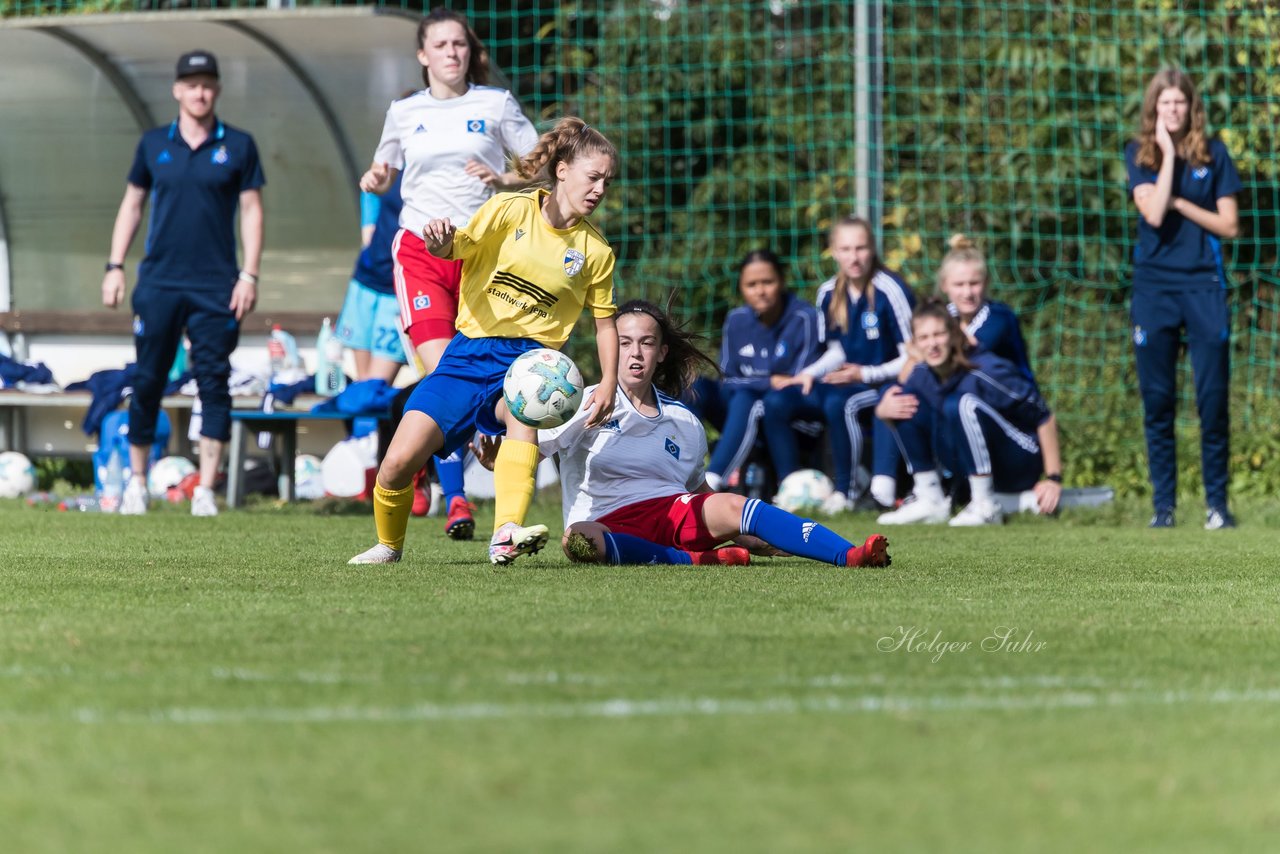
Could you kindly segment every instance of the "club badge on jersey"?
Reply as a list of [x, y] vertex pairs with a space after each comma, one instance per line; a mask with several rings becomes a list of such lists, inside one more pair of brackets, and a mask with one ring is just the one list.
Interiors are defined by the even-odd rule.
[[861, 324], [866, 340], [878, 340], [880, 333], [878, 326], [879, 322], [878, 316], [874, 312], [869, 311], [862, 313], [862, 319]]
[[576, 276], [582, 268], [585, 262], [585, 255], [580, 251], [576, 249], [569, 249], [566, 253], [563, 262], [564, 270], [569, 277]]

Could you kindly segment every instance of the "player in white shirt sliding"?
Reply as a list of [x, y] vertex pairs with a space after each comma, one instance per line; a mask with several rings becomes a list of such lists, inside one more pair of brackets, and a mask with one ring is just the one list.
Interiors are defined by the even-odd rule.
[[[490, 74], [488, 54], [463, 15], [448, 9], [436, 8], [421, 20], [417, 31], [418, 55], [426, 88], [390, 105], [373, 163], [360, 182], [361, 191], [384, 194], [402, 170], [400, 227], [393, 244], [395, 287], [402, 326], [427, 374], [433, 372], [455, 331], [462, 261], [440, 259], [427, 252], [422, 237], [424, 225], [435, 219], [447, 218], [458, 228], [464, 227], [478, 208], [497, 191], [517, 189], [528, 183], [506, 167], [507, 154], [522, 158], [535, 147], [539, 135], [509, 91], [486, 85]], [[464, 493], [461, 452], [435, 460], [447, 510], [446, 533], [456, 539], [472, 539], [474, 524]], [[427, 513], [425, 502], [419, 502], [415, 512]]]
[[[839, 566], [889, 566], [887, 538], [875, 533], [858, 547], [820, 524], [737, 494], [711, 492], [704, 479], [707, 442], [701, 422], [676, 399], [695, 377], [699, 364], [713, 365], [658, 306], [634, 299], [619, 308], [616, 321], [620, 343], [619, 376], [613, 418], [598, 428], [587, 430], [588, 407], [560, 428], [539, 432], [539, 449], [544, 456], [559, 452], [565, 529], [562, 545], [571, 560], [617, 564], [748, 564], [749, 552], [764, 555], [792, 554]], [[484, 464], [495, 456], [500, 437], [483, 437], [473, 450]], [[717, 548], [732, 539], [737, 545]]]

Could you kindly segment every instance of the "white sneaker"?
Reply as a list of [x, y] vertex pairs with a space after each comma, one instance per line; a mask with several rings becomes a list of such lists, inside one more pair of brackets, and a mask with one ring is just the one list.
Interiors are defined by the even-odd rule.
[[145, 515], [148, 508], [148, 495], [147, 488], [144, 482], [136, 478], [131, 478], [123, 493], [118, 511], [120, 515]]
[[1004, 514], [999, 504], [992, 501], [973, 500], [950, 521], [949, 525], [953, 527], [972, 527], [1003, 524]]
[[853, 509], [853, 502], [843, 493], [834, 490], [823, 502], [819, 510], [820, 514], [827, 516], [831, 516], [850, 511]]
[[913, 493], [906, 498], [898, 509], [880, 515], [877, 520], [878, 524], [889, 525], [921, 523], [926, 524], [941, 524], [947, 522], [950, 515], [950, 501], [945, 497], [938, 499], [922, 498]]
[[506, 565], [523, 555], [536, 553], [546, 545], [549, 537], [549, 529], [543, 525], [536, 525], [522, 527], [513, 522], [507, 522], [494, 534], [489, 547], [489, 557], [493, 565]]
[[210, 517], [219, 515], [213, 490], [203, 486], [197, 486], [194, 491], [191, 503], [191, 515], [199, 517]]
[[355, 556], [348, 561], [348, 565], [375, 564], [384, 564], [400, 562], [403, 552], [392, 548], [382, 543], [378, 543], [370, 549]]

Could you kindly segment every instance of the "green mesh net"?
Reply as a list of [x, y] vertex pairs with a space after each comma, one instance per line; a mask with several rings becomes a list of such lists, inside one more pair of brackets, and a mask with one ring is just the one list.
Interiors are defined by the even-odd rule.
[[[619, 252], [623, 295], [659, 297], [675, 289], [681, 311], [714, 340], [725, 311], [736, 302], [735, 262], [749, 249], [765, 244], [790, 261], [792, 287], [808, 297], [834, 269], [824, 252], [829, 223], [856, 207], [860, 176], [873, 192], [864, 202], [879, 224], [883, 258], [922, 294], [932, 290], [935, 269], [955, 231], [973, 236], [988, 255], [994, 296], [1018, 308], [1041, 384], [1067, 429], [1104, 428], [1112, 440], [1090, 460], [1141, 453], [1141, 429], [1127, 317], [1128, 285], [1136, 212], [1126, 193], [1122, 149], [1133, 130], [1144, 85], [1160, 65], [1179, 64], [1198, 81], [1212, 128], [1225, 140], [1245, 183], [1239, 198], [1244, 234], [1225, 248], [1233, 313], [1233, 419], [1238, 429], [1270, 426], [1277, 389], [1277, 119], [1279, 115], [1280, 6], [1257, 0], [1017, 3], [904, 0], [883, 4], [833, 0], [520, 0], [449, 4], [469, 15], [530, 114], [543, 128], [563, 114], [579, 114], [611, 135], [623, 153], [623, 177], [597, 218]], [[9, 3], [0, 4], [8, 15], [159, 7], [139, 3]], [[872, 23], [873, 77], [864, 81], [854, 72], [858, 14], [864, 10]], [[861, 153], [856, 144], [858, 95], [868, 96], [871, 137]], [[1183, 378], [1184, 424], [1194, 422], [1188, 378]], [[871, 166], [859, 175], [859, 153]], [[421, 5], [386, 4], [419, 12]]]

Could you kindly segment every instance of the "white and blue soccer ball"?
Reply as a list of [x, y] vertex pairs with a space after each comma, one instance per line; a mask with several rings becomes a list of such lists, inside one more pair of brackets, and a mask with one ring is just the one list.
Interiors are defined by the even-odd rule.
[[198, 470], [195, 464], [186, 457], [170, 455], [162, 458], [151, 465], [148, 471], [147, 480], [148, 489], [152, 497], [158, 500], [167, 498], [169, 489], [179, 486], [184, 479]]
[[526, 425], [539, 429], [550, 429], [566, 423], [577, 411], [582, 399], [583, 383], [581, 373], [571, 359], [557, 350], [539, 348], [523, 353], [512, 363], [505, 376], [503, 387], [505, 402], [515, 418]]
[[302, 454], [295, 457], [294, 468], [294, 485], [296, 498], [303, 500], [315, 500], [325, 497], [325, 488], [322, 461], [316, 456], [309, 454]]
[[36, 482], [36, 471], [29, 458], [19, 452], [7, 451], [0, 454], [0, 498], [16, 498], [34, 490]]
[[834, 492], [834, 485], [830, 478], [822, 472], [814, 469], [802, 469], [791, 473], [780, 483], [773, 502], [779, 508], [798, 515], [806, 515], [819, 512], [824, 502]]

